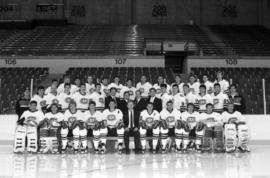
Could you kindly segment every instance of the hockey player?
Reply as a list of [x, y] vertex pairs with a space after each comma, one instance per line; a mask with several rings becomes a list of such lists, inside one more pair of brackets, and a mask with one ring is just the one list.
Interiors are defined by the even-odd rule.
[[181, 81], [181, 76], [179, 75], [175, 75], [175, 81], [172, 85], [171, 83], [171, 89], [175, 83], [176, 84], [177, 84], [179, 89], [179, 93], [182, 94], [184, 93], [183, 88], [184, 82]]
[[57, 88], [58, 84], [58, 80], [56, 79], [52, 79], [51, 85], [51, 86], [48, 87], [47, 89], [46, 87], [45, 94], [46, 95], [48, 94], [51, 93], [51, 87], [52, 86], [56, 86]]
[[[105, 110], [104, 109], [103, 116], [105, 120], [105, 123], [103, 123], [106, 127], [107, 125], [108, 132], [107, 136], [117, 136], [118, 138], [118, 150], [119, 154], [122, 154], [123, 148], [124, 129], [123, 119], [123, 115], [121, 111], [122, 110], [116, 109], [116, 104], [114, 100], [111, 100], [109, 103], [109, 108]], [[104, 142], [106, 142], [105, 140], [102, 144], [102, 152], [104, 152], [105, 147]], [[103, 125], [102, 130], [104, 127]]]
[[197, 95], [195, 105], [198, 109], [198, 110], [200, 113], [205, 112], [206, 112], [206, 105], [209, 103], [213, 103], [213, 101], [211, 95], [207, 94], [206, 91], [206, 86], [204, 85], [200, 85], [200, 93]]
[[165, 80], [163, 76], [159, 76], [158, 79], [158, 83], [154, 84], [153, 87], [154, 88], [158, 91], [157, 92], [158, 95], [161, 94], [162, 90], [161, 92], [161, 85], [164, 84], [166, 85], [166, 91], [169, 95], [171, 91], [171, 90], [170, 86], [165, 83]]
[[46, 153], [50, 151], [54, 154], [59, 152], [58, 148], [59, 148], [59, 139], [58, 133], [59, 135], [59, 129], [64, 118], [63, 114], [60, 112], [58, 112], [58, 108], [57, 104], [52, 104], [51, 107], [51, 112], [45, 114], [44, 119], [40, 121], [39, 127], [40, 127], [39, 131], [40, 139], [40, 152], [42, 153]]
[[86, 87], [86, 91], [88, 94], [92, 94], [94, 92], [95, 88], [95, 84], [93, 82], [93, 77], [92, 76], [88, 76], [87, 81], [87, 83], [85, 83]]
[[181, 106], [182, 108], [185, 104], [185, 97], [180, 93], [179, 92], [179, 86], [176, 84], [175, 83], [172, 87], [172, 97], [173, 105], [174, 109], [176, 109], [180, 111], [181, 110]]
[[146, 109], [147, 107], [147, 109], [141, 112], [140, 117], [140, 122], [139, 120], [140, 126], [140, 130], [139, 128], [141, 143], [142, 149], [142, 153], [145, 153], [146, 147], [146, 136], [152, 136], [153, 144], [153, 153], [156, 153], [157, 146], [160, 129], [160, 114], [155, 110], [153, 110], [153, 103], [149, 102], [148, 101]]
[[97, 153], [98, 154], [100, 150], [99, 149], [100, 135], [106, 135], [107, 133], [107, 128], [101, 128], [101, 123], [102, 123], [104, 118], [103, 117], [102, 113], [100, 111], [96, 111], [96, 105], [94, 101], [91, 101], [89, 104], [89, 110], [84, 113], [84, 119], [86, 122], [88, 132], [88, 136], [93, 137], [93, 141], [95, 153]]
[[214, 93], [212, 95], [213, 102], [212, 102], [214, 105], [214, 110], [215, 112], [222, 113], [227, 107], [228, 100], [228, 96], [225, 94], [221, 92], [220, 84], [219, 83], [215, 83], [214, 86]]
[[196, 76], [192, 74], [189, 76], [189, 83], [188, 84], [191, 92], [196, 95], [199, 94], [199, 90], [200, 82], [198, 82]]
[[77, 87], [75, 85], [71, 84], [70, 77], [69, 76], [65, 76], [64, 78], [64, 82], [58, 86], [57, 91], [58, 94], [62, 93], [63, 91], [64, 93], [64, 86], [66, 83], [70, 84], [71, 88], [70, 86], [71, 89], [70, 90], [73, 95], [76, 91], [77, 89]]
[[203, 75], [203, 76], [202, 80], [204, 85], [206, 86], [206, 90], [208, 94], [209, 94], [213, 93], [214, 89], [214, 85], [213, 87], [214, 84], [210, 81], [209, 80], [207, 75]]
[[231, 84], [229, 88], [229, 92], [228, 97], [230, 102], [234, 103], [234, 107], [236, 111], [238, 111], [243, 114], [245, 113], [246, 106], [245, 104], [245, 100], [243, 96], [237, 92], [237, 86], [235, 84]]
[[102, 80], [101, 86], [101, 90], [102, 94], [106, 97], [109, 93], [108, 84], [109, 86], [108, 82], [108, 78], [106, 77], [105, 76]]
[[223, 79], [223, 73], [220, 71], [219, 71], [216, 73], [217, 77], [217, 78], [214, 82], [214, 84], [218, 83], [220, 86], [222, 94], [223, 93], [228, 93], [229, 86], [229, 82], [227, 80]]
[[206, 113], [201, 113], [200, 118], [201, 116], [201, 121], [203, 122], [205, 126], [204, 131], [203, 143], [202, 148], [203, 146], [203, 151], [210, 151], [212, 147], [211, 144], [212, 146], [211, 141], [213, 144], [214, 150], [218, 152], [223, 151], [223, 131], [221, 115], [219, 113], [213, 112], [213, 104], [209, 103], [206, 106]]
[[95, 86], [95, 90], [93, 92], [89, 97], [91, 98], [89, 99], [95, 102], [95, 104], [96, 110], [101, 111], [103, 111], [105, 106], [105, 97], [101, 91], [101, 84], [97, 83]]
[[[176, 142], [177, 146], [177, 151], [180, 151], [181, 145], [181, 141], [182, 143], [182, 151], [185, 152], [187, 151], [188, 145], [192, 146], [194, 144], [193, 141], [194, 137], [195, 139], [195, 148], [198, 152], [201, 151], [201, 145], [203, 133], [203, 125], [200, 121], [200, 114], [194, 110], [194, 104], [192, 103], [188, 103], [187, 108], [187, 112], [186, 110], [183, 114], [182, 112], [182, 120], [178, 121], [176, 125], [176, 129], [175, 131], [177, 136], [181, 136], [179, 137], [178, 137]], [[182, 140], [180, 139], [178, 138], [182, 138]]]
[[117, 76], [114, 77], [114, 82], [110, 84], [109, 83], [108, 89], [110, 90], [112, 88], [116, 88], [117, 91], [116, 96], [118, 98], [120, 98], [121, 91], [123, 87], [123, 86], [120, 82], [120, 78]]
[[80, 88], [79, 92], [76, 92], [73, 96], [72, 94], [72, 99], [76, 102], [77, 106], [77, 109], [84, 112], [84, 111], [88, 110], [90, 99], [90, 97], [88, 93], [87, 95], [86, 88], [85, 84], [82, 84], [80, 87]]
[[181, 111], [183, 112], [187, 110], [187, 105], [188, 103], [192, 103], [195, 104], [196, 102], [196, 95], [191, 92], [188, 84], [184, 84], [183, 87], [184, 95], [185, 99], [185, 103], [183, 107], [181, 107]]
[[137, 83], [136, 88], [136, 89], [141, 91], [141, 94], [144, 99], [148, 98], [149, 92], [149, 91], [152, 87], [152, 83], [151, 85], [148, 81], [147, 83], [147, 79], [145, 75], [142, 75], [141, 78], [141, 82]]
[[57, 104], [59, 107], [59, 101], [57, 97], [57, 93], [56, 88], [57, 90], [56, 86], [52, 85], [51, 88], [51, 92], [47, 94], [44, 98], [46, 102], [46, 106], [47, 110], [50, 110], [51, 105], [53, 104]]
[[160, 92], [159, 97], [162, 101], [162, 107], [163, 109], [166, 108], [167, 104], [167, 102], [173, 99], [172, 97], [173, 96], [168, 93], [167, 92], [167, 86], [169, 86], [165, 84], [161, 84], [160, 88], [161, 86], [161, 94]]
[[31, 101], [36, 101], [37, 103], [37, 109], [40, 111], [46, 110], [46, 102], [44, 98], [44, 88], [43, 86], [39, 86], [37, 90], [37, 94], [36, 94], [32, 97]]
[[237, 146], [239, 150], [243, 152], [249, 151], [248, 143], [249, 141], [249, 132], [246, 118], [239, 112], [234, 110], [234, 104], [229, 102], [228, 107], [228, 111], [225, 111], [222, 115], [222, 119], [224, 126], [225, 146], [226, 152], [233, 152], [236, 150]]
[[23, 112], [17, 123], [19, 123], [18, 124], [15, 131], [15, 135], [14, 142], [15, 140], [14, 147], [14, 153], [20, 153], [24, 152], [26, 146], [25, 145], [26, 141], [25, 140], [27, 136], [27, 152], [29, 152], [36, 153], [38, 149], [37, 138], [37, 128], [39, 124], [40, 120], [42, 120], [44, 116], [42, 112], [37, 110], [37, 102], [35, 101], [31, 101], [29, 110]]
[[66, 152], [67, 145], [68, 141], [67, 137], [69, 132], [72, 132], [73, 136], [73, 144], [74, 153], [78, 153], [79, 145], [79, 139], [81, 139], [82, 147], [81, 151], [83, 154], [86, 150], [87, 144], [86, 135], [87, 137], [87, 131], [83, 123], [83, 117], [82, 112], [76, 109], [76, 101], [75, 103], [72, 99], [69, 104], [69, 109], [65, 111], [64, 116], [64, 120], [62, 123], [61, 134], [62, 148], [61, 152], [64, 153]]
[[65, 112], [68, 108], [70, 100], [71, 102], [72, 96], [72, 95], [70, 91], [71, 85], [68, 83], [67, 82], [64, 86], [64, 92], [60, 93], [57, 97], [57, 98], [59, 102], [59, 106], [60, 106], [62, 111]]
[[173, 108], [173, 100], [172, 102], [171, 100], [167, 102], [166, 106], [167, 107], [163, 109], [160, 114], [161, 123], [161, 127], [160, 131], [161, 133], [162, 153], [165, 153], [167, 147], [168, 141], [168, 136], [171, 137], [175, 136], [175, 130], [176, 120], [181, 120], [181, 114], [179, 110]]
[[136, 88], [132, 86], [132, 79], [128, 79], [126, 83], [126, 86], [123, 86], [123, 87], [120, 94], [120, 98], [123, 99], [124, 93], [127, 91], [129, 91], [131, 101], [132, 100], [136, 99], [135, 98], [135, 96]]

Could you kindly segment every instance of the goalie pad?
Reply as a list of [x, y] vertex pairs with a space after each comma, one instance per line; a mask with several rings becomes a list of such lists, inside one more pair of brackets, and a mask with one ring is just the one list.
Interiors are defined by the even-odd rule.
[[145, 121], [141, 120], [139, 123], [140, 127], [143, 129], [147, 129], [147, 125]]
[[234, 124], [226, 124], [224, 128], [225, 144], [226, 151], [229, 152], [234, 151], [237, 145], [237, 141], [236, 134], [237, 136], [236, 125]]
[[38, 142], [37, 137], [37, 128], [35, 127], [28, 127], [27, 130], [27, 151], [30, 152], [35, 152], [33, 153], [37, 152], [38, 147], [37, 140]]
[[161, 123], [161, 127], [166, 130], [168, 129], [168, 122], [167, 124], [166, 120], [162, 120]]
[[213, 128], [211, 127], [205, 127], [204, 135], [203, 137], [202, 144], [203, 150], [210, 150], [211, 148], [211, 143], [213, 132]]
[[217, 126], [215, 127], [214, 128], [214, 148], [219, 150], [223, 149], [224, 144], [223, 143], [223, 130], [222, 126]]
[[238, 145], [239, 147], [243, 147], [244, 149], [248, 147], [249, 136], [248, 131], [248, 126], [245, 124], [240, 124], [242, 125], [238, 125]]
[[175, 127], [176, 125], [176, 129], [180, 130], [182, 127], [182, 121], [181, 120], [177, 120], [176, 123]]
[[14, 145], [14, 149], [13, 149], [15, 153], [22, 152], [25, 150], [25, 146], [26, 130], [26, 126], [18, 125], [15, 131]]
[[199, 121], [196, 125], [196, 131], [202, 131], [203, 130], [205, 126], [204, 123], [200, 122]]
[[23, 126], [25, 121], [25, 118], [22, 118], [18, 120], [17, 123], [19, 125]]
[[155, 120], [152, 127], [153, 129], [157, 129], [160, 125], [160, 122], [157, 120]]
[[188, 132], [190, 132], [190, 128], [187, 122], [183, 121], [182, 122], [182, 127], [185, 131], [186, 132], [190, 133]]

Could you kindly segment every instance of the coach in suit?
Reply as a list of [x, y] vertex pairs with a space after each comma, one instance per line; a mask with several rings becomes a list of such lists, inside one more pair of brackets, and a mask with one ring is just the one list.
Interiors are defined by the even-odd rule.
[[116, 93], [117, 89], [113, 87], [111, 89], [110, 87], [110, 92], [108, 96], [105, 97], [105, 109], [108, 109], [109, 108], [109, 104], [111, 100], [114, 100], [116, 104], [116, 108], [119, 108], [120, 104], [120, 99], [116, 97]]
[[123, 112], [124, 112], [128, 110], [128, 106], [127, 108], [128, 103], [130, 100], [130, 96], [129, 91], [128, 91], [124, 92], [124, 94], [123, 99], [121, 99], [119, 105], [119, 109]]
[[155, 107], [152, 109], [159, 111], [157, 112], [161, 112], [162, 108], [162, 100], [156, 97], [156, 90], [155, 88], [151, 88], [150, 91], [150, 95], [148, 99], [147, 98], [147, 102], [149, 102], [153, 103], [153, 107]]
[[140, 147], [140, 139], [139, 126], [139, 122], [140, 112], [134, 109], [134, 102], [130, 100], [127, 105], [128, 110], [127, 110], [123, 112], [123, 118], [125, 130], [124, 135], [124, 142], [126, 150], [127, 155], [128, 154], [130, 153], [129, 144], [129, 138], [130, 136], [134, 136], [135, 149], [135, 153], [137, 153], [139, 151]]
[[142, 110], [146, 109], [146, 101], [143, 97], [142, 99], [141, 92], [140, 90], [137, 90], [135, 94], [136, 96], [135, 95], [134, 105], [134, 109], [138, 111], [139, 112], [144, 111]]

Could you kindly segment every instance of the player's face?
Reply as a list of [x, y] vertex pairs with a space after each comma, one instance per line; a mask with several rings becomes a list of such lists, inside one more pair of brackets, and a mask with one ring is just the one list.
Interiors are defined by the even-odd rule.
[[153, 109], [153, 104], [148, 104], [147, 106], [147, 110], [150, 111], [154, 110]]
[[236, 89], [233, 85], [231, 88], [230, 86], [230, 92], [232, 93], [236, 93]]
[[38, 92], [39, 95], [44, 95], [44, 89], [39, 89]]
[[58, 109], [56, 105], [52, 105], [51, 110], [52, 113], [54, 114], [58, 112]]
[[95, 109], [95, 104], [90, 104], [89, 106], [89, 110], [92, 111], [96, 110]]
[[223, 78], [222, 73], [217, 73], [217, 78], [220, 80]]
[[194, 109], [194, 106], [192, 105], [188, 105], [187, 109], [189, 113], [193, 113]]
[[115, 78], [114, 79], [114, 83], [118, 84], [120, 81], [121, 80], [117, 77]]
[[151, 97], [155, 97], [156, 95], [156, 94], [155, 90], [151, 90], [150, 93], [150, 94]]
[[136, 90], [135, 96], [136, 94], [136, 98], [141, 98], [141, 92], [137, 91]]
[[206, 107], [207, 114], [208, 113], [212, 113], [213, 109], [213, 106], [209, 105]]
[[99, 85], [98, 84], [95, 88], [96, 91], [99, 92], [101, 91], [101, 86]]
[[173, 110], [173, 103], [167, 103], [167, 108], [169, 111]]
[[53, 84], [51, 85], [58, 86], [58, 81], [55, 81], [51, 83]]
[[71, 78], [67, 77], [64, 79], [64, 83], [70, 83], [70, 79]]
[[105, 85], [109, 84], [108, 83], [108, 79], [106, 78], [102, 80], [102, 83]]
[[200, 92], [201, 94], [205, 94], [206, 93], [206, 89], [204, 87], [200, 87]]
[[158, 83], [161, 84], [165, 81], [164, 80], [162, 76], [159, 76], [158, 79]]
[[162, 93], [166, 93], [166, 89], [167, 90], [165, 87], [161, 87], [161, 91]]
[[30, 98], [30, 93], [29, 89], [26, 89], [24, 93], [24, 97], [26, 98]]
[[81, 84], [80, 79], [77, 79], [74, 81], [76, 86], [80, 86], [80, 82]]
[[233, 104], [229, 104], [228, 106], [228, 110], [231, 114], [234, 110], [234, 105]]
[[81, 91], [81, 92], [85, 93], [86, 92], [86, 88], [85, 85], [81, 85], [80, 89]]
[[51, 88], [51, 93], [56, 93], [57, 92], [57, 88], [56, 85], [52, 85]]
[[30, 111], [32, 111], [32, 112], [36, 110], [37, 106], [35, 103], [31, 103], [33, 104], [30, 104]]
[[71, 92], [70, 91], [70, 86], [68, 85], [66, 86], [65, 87], [64, 92], [67, 93]]
[[114, 103], [116, 102], [111, 102], [110, 101], [109, 106], [111, 110], [115, 109], [116, 104]]
[[215, 87], [214, 85], [214, 91], [217, 93], [221, 92], [220, 91], [220, 86], [216, 85]]
[[173, 88], [173, 92], [174, 94], [178, 93], [179, 90], [177, 86], [174, 86]]
[[141, 82], [144, 83], [145, 83], [147, 79], [146, 80], [146, 76], [142, 76], [141, 78]]
[[130, 97], [129, 93], [125, 93], [124, 96], [124, 97], [125, 100], [129, 100], [130, 98]]
[[132, 86], [132, 81], [130, 80], [127, 81], [127, 86], [130, 87]]
[[208, 80], [208, 78], [205, 74], [203, 77], [203, 82], [209, 81]]
[[175, 82], [177, 83], [181, 83], [181, 78], [178, 76], [175, 77]]
[[87, 79], [88, 84], [89, 83], [92, 83], [93, 81], [93, 79], [90, 75]]
[[134, 106], [133, 102], [129, 102], [127, 105], [128, 109], [132, 110], [134, 107]]
[[191, 76], [189, 79], [190, 83], [194, 83], [195, 81], [195, 77]]
[[185, 86], [183, 88], [184, 93], [189, 93], [189, 87]]
[[75, 112], [76, 110], [76, 105], [74, 103], [70, 103], [72, 104], [69, 104], [69, 108], [71, 112]]
[[114, 96], [116, 95], [116, 90], [114, 89], [111, 90], [111, 95]]

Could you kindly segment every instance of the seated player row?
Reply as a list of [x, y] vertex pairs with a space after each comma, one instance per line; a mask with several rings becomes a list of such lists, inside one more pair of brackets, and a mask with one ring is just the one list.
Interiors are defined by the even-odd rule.
[[[248, 128], [245, 119], [240, 112], [234, 110], [234, 104], [229, 102], [228, 110], [220, 114], [213, 111], [213, 104], [208, 103], [206, 107], [206, 113], [199, 113], [194, 110], [194, 104], [189, 103], [186, 111], [182, 113], [173, 107], [173, 101], [168, 101], [165, 108], [160, 112], [154, 110], [153, 103], [148, 102], [146, 109], [139, 113], [139, 117], [136, 116], [134, 108], [134, 101], [127, 102], [128, 112], [124, 113], [120, 110], [116, 108], [116, 104], [114, 100], [110, 100], [109, 108], [101, 112], [96, 110], [96, 105], [94, 101], [90, 102], [88, 111], [82, 112], [76, 109], [76, 103], [72, 100], [69, 104], [68, 110], [63, 114], [59, 112], [56, 104], [52, 104], [51, 108], [51, 112], [44, 114], [40, 111], [36, 110], [37, 102], [31, 101], [29, 111], [24, 112], [18, 121], [18, 125], [15, 132], [15, 136], [14, 153], [24, 152], [25, 148], [25, 139], [27, 135], [27, 152], [37, 152], [38, 150], [42, 153], [50, 152], [55, 153], [59, 153], [59, 145], [61, 148], [60, 153], [65, 153], [68, 145], [68, 135], [71, 134], [73, 143], [72, 148], [75, 153], [86, 153], [88, 149], [87, 140], [87, 136], [93, 136], [93, 144], [96, 153], [105, 153], [106, 149], [106, 136], [118, 136], [118, 151], [122, 154], [124, 135], [131, 130], [134, 132], [135, 142], [135, 148], [140, 149], [143, 154], [146, 150], [146, 136], [152, 137], [152, 149], [155, 154], [158, 150], [158, 139], [161, 138], [161, 147], [162, 153], [166, 153], [170, 137], [175, 137], [176, 152], [187, 152], [189, 148], [195, 148], [199, 153], [201, 150], [208, 151], [214, 146], [215, 151], [224, 151], [224, 147], [227, 152], [233, 152], [238, 148], [242, 151], [248, 151]], [[125, 143], [126, 149], [129, 145]], [[40, 136], [38, 141], [38, 131]], [[60, 134], [61, 138], [57, 135]]]

